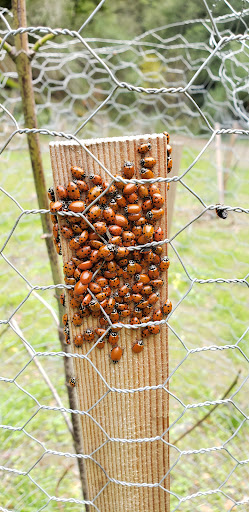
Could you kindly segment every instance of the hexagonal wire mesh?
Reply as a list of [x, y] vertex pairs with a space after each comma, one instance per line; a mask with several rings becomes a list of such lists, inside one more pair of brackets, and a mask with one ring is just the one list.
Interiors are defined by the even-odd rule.
[[[36, 43], [46, 34], [59, 36], [45, 42], [33, 56], [32, 65], [37, 114], [47, 180], [51, 185], [51, 174], [48, 154], [48, 142], [54, 136], [77, 140], [90, 137], [170, 131], [172, 143], [179, 141], [184, 145], [179, 177], [173, 175], [165, 181], [177, 183], [176, 201], [168, 246], [171, 263], [169, 278], [169, 295], [175, 305], [166, 322], [169, 328], [170, 378], [165, 385], [170, 401], [170, 490], [171, 510], [196, 511], [237, 510], [249, 502], [248, 481], [248, 408], [247, 397], [248, 363], [248, 265], [246, 224], [248, 179], [248, 64], [248, 1], [242, 2], [240, 11], [224, 0], [224, 15], [216, 16], [216, 3], [210, 8], [205, 1], [207, 17], [154, 28], [130, 40], [84, 38], [81, 31], [44, 27], [24, 28]], [[47, 258], [25, 136], [30, 131], [25, 128], [15, 66], [6, 51], [6, 44], [16, 32], [12, 28], [12, 14], [1, 8], [1, 90], [2, 122], [1, 145], [2, 167], [2, 251], [1, 394], [1, 510], [16, 511], [61, 510], [80, 511], [83, 503], [75, 454], [70, 433], [70, 417], [63, 373], [63, 360], [57, 334], [56, 292]], [[216, 204], [225, 204], [228, 217], [224, 220], [215, 215]], [[220, 83], [220, 102], [213, 94], [214, 83]], [[93, 15], [101, 16], [102, 0]], [[195, 38], [200, 26], [205, 39]], [[99, 511], [97, 498], [90, 505]], [[163, 488], [163, 481], [152, 483]]]

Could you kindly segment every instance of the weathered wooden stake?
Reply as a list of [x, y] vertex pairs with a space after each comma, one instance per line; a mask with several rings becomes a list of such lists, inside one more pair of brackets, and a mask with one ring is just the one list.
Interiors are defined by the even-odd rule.
[[[125, 351], [119, 364], [113, 364], [109, 357], [111, 347], [107, 342], [102, 350], [94, 348], [89, 355], [90, 362], [85, 359], [74, 358], [74, 375], [77, 379], [75, 390], [79, 410], [88, 413], [80, 416], [84, 449], [85, 454], [93, 456], [86, 461], [89, 497], [101, 511], [116, 512], [169, 512], [169, 477], [163, 478], [169, 469], [168, 424], [168, 392], [164, 389], [133, 391], [148, 386], [162, 385], [168, 377], [168, 352], [167, 329], [164, 324], [159, 335], [150, 337], [145, 340], [145, 347], [142, 353], [134, 354], [132, 346], [136, 340], [140, 339], [140, 329], [131, 329], [123, 328], [120, 332], [119, 344]], [[124, 137], [83, 141], [89, 150], [114, 174], [119, 174], [125, 160], [135, 161], [136, 170], [140, 168], [140, 156], [136, 149], [141, 142], [150, 141], [152, 145], [151, 154], [158, 160], [155, 169], [155, 176], [166, 177], [166, 138], [162, 135], [146, 135], [134, 137]], [[79, 144], [70, 142], [51, 142], [50, 149], [55, 188], [59, 184], [67, 185], [71, 178], [70, 168], [73, 164], [84, 168], [88, 174], [100, 174], [110, 181], [101, 168]], [[71, 339], [88, 328], [97, 328], [97, 318], [87, 317], [83, 322], [83, 326], [74, 327], [71, 321], [75, 311], [70, 308], [67, 301]], [[69, 261], [71, 254], [67, 241], [61, 239], [63, 262]], [[71, 343], [71, 353], [87, 354], [92, 345], [85, 343], [82, 348], [77, 348]], [[167, 183], [160, 183], [160, 188], [165, 200], [165, 209], [167, 213]], [[167, 299], [167, 278], [165, 278], [165, 285], [161, 291], [160, 301]], [[167, 237], [167, 215], [159, 221]], [[137, 171], [136, 178], [141, 178]], [[142, 442], [138, 441], [147, 438]]]

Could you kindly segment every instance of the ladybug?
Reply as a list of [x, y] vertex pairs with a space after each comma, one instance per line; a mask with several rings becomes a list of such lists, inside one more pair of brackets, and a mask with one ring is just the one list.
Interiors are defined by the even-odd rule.
[[141, 333], [141, 337], [143, 338], [148, 337], [150, 333], [148, 327], [146, 327], [142, 329]]
[[84, 342], [84, 338], [83, 335], [79, 335], [81, 334], [75, 336], [73, 341], [75, 346], [77, 347], [81, 347], [82, 346]]
[[107, 226], [105, 222], [99, 221], [93, 224], [93, 225], [96, 232], [97, 233], [101, 235], [104, 235], [105, 234], [107, 230]]
[[121, 347], [118, 346], [113, 348], [110, 354], [110, 357], [113, 363], [118, 363], [120, 360], [123, 354], [123, 349], [122, 351]]
[[93, 263], [97, 262], [99, 258], [98, 251], [97, 249], [93, 250], [92, 250], [90, 255], [90, 259]]
[[108, 325], [108, 321], [107, 320], [104, 316], [100, 318], [99, 321], [99, 322], [102, 327], [106, 327]]
[[96, 198], [100, 196], [100, 195], [103, 191], [102, 187], [100, 186], [93, 186], [89, 191], [87, 197], [88, 202], [90, 203], [96, 199]]
[[130, 322], [132, 326], [133, 325], [136, 325], [140, 324], [140, 321], [138, 317], [137, 316], [133, 316]]
[[80, 192], [87, 192], [89, 189], [89, 187], [87, 183], [83, 180], [77, 180], [76, 183], [77, 187], [79, 188]]
[[74, 234], [72, 229], [67, 227], [68, 226], [62, 226], [60, 231], [62, 236], [66, 239], [69, 240], [74, 237]]
[[90, 329], [87, 329], [84, 333], [84, 340], [90, 342], [94, 341], [95, 335], [94, 331]]
[[155, 166], [156, 162], [156, 159], [152, 157], [146, 157], [142, 159], [141, 158], [141, 163], [142, 167], [149, 169], [151, 169]]
[[173, 162], [171, 157], [168, 157], [167, 160], [167, 170], [168, 174], [170, 172], [172, 168]]
[[134, 293], [136, 294], [132, 294], [131, 297], [132, 297], [132, 301], [137, 304], [137, 303], [141, 302], [143, 298], [141, 294], [139, 293]]
[[87, 290], [87, 284], [83, 284], [81, 283], [83, 282], [79, 281], [75, 284], [74, 289], [74, 296], [76, 296], [83, 295]]
[[[104, 182], [103, 183], [103, 189], [107, 191], [106, 192], [106, 194], [114, 196], [117, 192], [117, 187], [116, 189], [115, 185], [110, 185], [110, 183], [106, 181]], [[107, 188], [109, 190], [106, 190]]]
[[123, 174], [126, 179], [131, 179], [133, 176], [135, 172], [135, 170], [134, 163], [129, 161], [128, 161], [124, 163], [123, 170]]
[[148, 141], [147, 143], [142, 143], [138, 148], [138, 152], [142, 154], [144, 154], [151, 150], [151, 145]]
[[228, 213], [226, 209], [221, 207], [221, 205], [216, 205], [219, 207], [215, 209], [216, 213], [219, 218], [226, 219], [228, 215]]
[[72, 318], [72, 321], [75, 326], [79, 326], [82, 325], [82, 321], [83, 321], [81, 313], [75, 313]]
[[117, 194], [119, 195], [116, 195], [116, 202], [119, 207], [125, 207], [127, 203], [127, 201], [125, 197], [121, 194]]
[[168, 132], [164, 131], [163, 134], [166, 138], [167, 140], [167, 144], [169, 144], [170, 138]]
[[92, 299], [92, 298], [91, 294], [87, 293], [83, 299], [82, 302], [82, 306], [84, 306], [85, 307], [89, 305]]
[[150, 294], [148, 298], [148, 300], [149, 304], [153, 305], [154, 304], [158, 301], [159, 297], [158, 291], [157, 293], [154, 292]]
[[65, 276], [64, 278], [64, 282], [68, 285], [73, 285], [77, 282], [76, 281], [74, 277], [69, 277]]
[[115, 224], [115, 219], [116, 215], [114, 210], [110, 207], [106, 207], [105, 209], [104, 207], [103, 215], [104, 219], [110, 224]]
[[124, 209], [125, 214], [129, 216], [131, 215], [138, 214], [141, 212], [141, 206], [137, 204], [128, 204]]
[[150, 179], [154, 178], [154, 174], [152, 170], [147, 168], [143, 168], [140, 170], [141, 178], [144, 179]]
[[161, 261], [159, 265], [160, 270], [163, 271], [167, 270], [169, 268], [170, 262], [169, 258], [166, 255]]
[[79, 309], [83, 317], [86, 317], [90, 315], [90, 312], [87, 307], [83, 306], [84, 305], [80, 304]]
[[95, 186], [96, 185], [100, 186], [102, 185], [102, 181], [103, 181], [101, 177], [102, 176], [96, 175], [90, 175], [89, 178]]
[[69, 334], [65, 333], [64, 334], [65, 338], [65, 342], [66, 344], [70, 344], [71, 342], [70, 343], [70, 338]]
[[159, 334], [160, 330], [160, 327], [158, 325], [154, 325], [152, 326], [148, 326], [148, 329], [150, 334], [155, 334], [153, 335]]
[[123, 195], [130, 195], [135, 192], [137, 192], [138, 186], [137, 188], [136, 184], [132, 183], [129, 183], [125, 185], [123, 189]]
[[56, 202], [51, 202], [50, 205], [50, 212], [53, 214], [57, 213], [58, 211], [62, 210], [62, 206], [63, 206], [62, 202], [58, 201], [54, 201]]
[[111, 332], [108, 337], [108, 342], [112, 345], [116, 345], [116, 343], [117, 343], [119, 339], [119, 335], [115, 332]]
[[76, 268], [73, 275], [77, 282], [78, 280], [79, 282], [81, 274], [81, 270], [78, 268]]
[[135, 193], [129, 194], [131, 195], [126, 196], [127, 202], [130, 204], [137, 204], [138, 202], [139, 197], [138, 194], [134, 192]]
[[63, 330], [65, 336], [69, 335], [70, 333], [69, 332], [69, 328], [68, 324], [66, 325], [65, 326]]
[[100, 305], [98, 301], [93, 299], [92, 299], [89, 304], [89, 307], [92, 312], [96, 312], [100, 310]]
[[119, 277], [116, 276], [116, 277], [110, 279], [109, 282], [111, 288], [118, 288], [120, 284], [120, 280]]
[[[69, 210], [74, 212], [75, 213], [80, 213], [84, 211], [85, 209], [85, 203], [83, 201], [79, 201], [73, 201], [69, 206]], [[77, 220], [78, 222], [78, 219]]]
[[134, 353], [138, 353], [142, 352], [142, 351], [144, 348], [144, 344], [142, 340], [141, 340], [137, 342], [133, 345], [132, 350]]
[[151, 240], [153, 237], [154, 231], [154, 227], [152, 225], [148, 224], [146, 225], [144, 225], [143, 228], [142, 233], [143, 231], [143, 235], [146, 239]]
[[62, 185], [58, 185], [56, 188], [57, 197], [61, 200], [64, 200], [68, 198], [68, 193], [66, 187], [65, 187]]
[[81, 245], [85, 244], [89, 237], [89, 234], [87, 230], [83, 230], [78, 238], [79, 242]]
[[84, 285], [89, 284], [91, 282], [93, 275], [94, 274], [90, 271], [88, 270], [84, 270], [86, 271], [83, 271], [80, 278], [80, 282]]
[[148, 274], [150, 279], [157, 279], [159, 276], [159, 271], [157, 267], [155, 266], [157, 265], [152, 265], [149, 267]]
[[117, 212], [119, 208], [118, 209], [118, 205], [115, 199], [116, 198], [112, 198], [109, 203], [109, 207], [111, 207], [115, 213]]
[[64, 326], [67, 326], [68, 324], [68, 315], [66, 314], [65, 313], [62, 317], [62, 322]]
[[82, 229], [81, 229], [80, 225], [79, 225], [75, 223], [73, 225], [72, 223], [72, 228], [74, 235], [77, 235], [81, 234]]
[[140, 185], [138, 188], [138, 194], [141, 199], [143, 199], [148, 198], [149, 194], [149, 192], [148, 188], [144, 185]]
[[142, 291], [140, 292], [144, 294], [142, 295], [151, 295], [152, 291], [152, 286], [150, 285], [144, 285]]
[[115, 307], [111, 313], [110, 313], [109, 317], [112, 323], [118, 322], [119, 318], [119, 314], [116, 308]]
[[104, 335], [105, 335], [106, 331], [105, 329], [101, 328], [96, 328], [95, 331], [96, 336], [97, 334], [98, 339]]
[[51, 215], [51, 221], [54, 225], [55, 224], [58, 222], [57, 217], [56, 215]]
[[142, 207], [143, 212], [146, 212], [150, 210], [153, 206], [152, 200], [151, 199], [147, 199], [143, 202]]
[[63, 269], [64, 274], [69, 277], [73, 276], [75, 270], [75, 266], [73, 262], [72, 261], [68, 261], [68, 262], [64, 264]]
[[149, 283], [150, 282], [150, 278], [147, 274], [143, 273], [139, 274], [135, 274], [135, 278], [134, 276], [136, 282], [137, 282], [141, 281], [144, 285]]
[[85, 172], [81, 167], [75, 166], [71, 166], [71, 168], [72, 176], [78, 180], [81, 180], [85, 178], [86, 177], [86, 173]]
[[90, 282], [89, 284], [89, 288], [92, 293], [96, 295], [97, 294], [101, 292], [101, 286], [98, 284], [94, 282]]
[[50, 187], [48, 190], [48, 197], [50, 200], [50, 201], [54, 202], [55, 200], [55, 196], [53, 187]]
[[166, 315], [168, 315], [172, 310], [172, 303], [168, 298], [165, 303], [162, 306], [162, 312]]
[[113, 248], [111, 244], [106, 244], [108, 245], [102, 245], [98, 251], [98, 255], [99, 259], [103, 258], [104, 259], [107, 261], [112, 261], [110, 260], [114, 259]]
[[68, 195], [69, 198], [73, 200], [76, 200], [80, 198], [80, 192], [76, 184], [72, 181], [73, 182], [69, 182], [66, 188]]
[[97, 342], [96, 347], [96, 348], [100, 349], [104, 348], [105, 344], [105, 340], [101, 340], [103, 341]]
[[127, 271], [130, 275], [134, 275], [136, 272], [137, 265], [135, 261], [134, 260], [130, 260], [127, 266]]
[[160, 208], [164, 203], [164, 199], [162, 195], [158, 193], [154, 193], [156, 194], [153, 194], [152, 198], [153, 204], [156, 208]]
[[157, 241], [162, 241], [164, 238], [164, 232], [162, 228], [160, 226], [154, 233], [154, 240]]
[[60, 296], [60, 302], [64, 307], [65, 305], [65, 295], [63, 292]]
[[146, 213], [146, 218], [150, 221], [155, 221], [159, 219], [163, 216], [164, 212], [164, 209], [162, 208], [157, 208], [159, 209], [154, 208], [152, 209]]
[[163, 318], [163, 314], [161, 308], [160, 308], [156, 310], [155, 310], [153, 314], [153, 318], [152, 316], [153, 321], [161, 321]]
[[69, 381], [69, 385], [72, 387], [75, 387], [77, 382], [77, 379], [73, 377], [71, 377]]
[[144, 315], [142, 314], [142, 310], [140, 309], [136, 306], [134, 309], [134, 313], [137, 319], [138, 317], [139, 321], [142, 317]]
[[101, 206], [96, 205], [92, 206], [88, 212], [87, 216], [90, 221], [96, 221], [94, 220], [98, 219], [100, 220], [102, 216], [102, 211], [100, 207]]
[[128, 222], [127, 218], [123, 215], [121, 214], [116, 214], [115, 217], [115, 225], [117, 225], [121, 227], [122, 228], [127, 228], [128, 226]]

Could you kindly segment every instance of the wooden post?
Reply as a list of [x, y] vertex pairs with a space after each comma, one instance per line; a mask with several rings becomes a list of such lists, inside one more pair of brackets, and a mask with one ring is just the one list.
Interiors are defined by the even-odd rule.
[[[120, 390], [132, 390], [149, 386], [163, 385], [168, 376], [168, 349], [167, 328], [163, 324], [159, 335], [146, 338], [143, 352], [136, 354], [131, 350], [135, 341], [141, 339], [140, 329], [121, 328], [119, 345], [125, 350], [119, 364], [113, 364], [109, 357], [111, 346], [107, 342], [102, 350], [94, 348], [88, 356], [92, 363], [85, 359], [74, 358], [74, 375], [77, 379], [75, 390], [79, 411], [88, 411], [89, 415], [81, 415], [82, 435], [85, 454], [92, 455], [92, 459], [86, 460], [89, 497], [101, 511], [116, 512], [169, 512], [169, 479], [168, 475], [161, 483], [161, 487], [139, 486], [139, 484], [159, 484], [169, 469], [168, 424], [169, 397], [166, 389], [147, 390], [131, 392], [109, 391], [104, 381], [112, 388]], [[141, 157], [137, 150], [140, 143], [150, 141], [152, 146], [151, 155], [156, 158], [155, 177], [160, 176], [166, 177], [167, 169], [166, 137], [162, 135], [143, 135], [143, 136], [100, 139], [83, 141], [86, 146], [113, 174], [119, 174], [124, 162], [128, 160], [135, 162], [135, 167], [139, 170]], [[79, 144], [70, 142], [52, 142], [50, 148], [55, 187], [59, 184], [67, 185], [71, 178], [70, 169], [72, 165], [83, 167], [88, 174], [98, 174], [110, 181], [101, 168]], [[83, 325], [75, 328], [71, 322], [73, 313], [67, 302], [71, 338], [89, 328], [96, 328], [98, 324], [96, 318], [89, 317], [83, 320]], [[61, 239], [63, 262], [68, 261], [72, 255], [66, 241]], [[70, 346], [73, 353], [86, 354], [92, 346], [86, 342], [82, 348], [76, 348], [72, 342]], [[165, 199], [165, 211], [167, 211], [167, 183], [159, 183], [161, 192]], [[160, 291], [160, 302], [166, 301], [167, 295], [167, 277], [165, 277], [165, 285]], [[167, 214], [159, 222], [167, 237]], [[148, 441], [150, 438], [159, 437], [164, 433], [163, 440]], [[128, 442], [136, 439], [145, 439], [144, 442]], [[135, 178], [141, 178], [137, 171]]]

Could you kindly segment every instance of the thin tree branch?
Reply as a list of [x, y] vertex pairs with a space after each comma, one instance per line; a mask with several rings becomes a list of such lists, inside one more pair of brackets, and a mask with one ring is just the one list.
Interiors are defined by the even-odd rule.
[[52, 34], [47, 34], [43, 37], [41, 38], [36, 42], [31, 50], [30, 54], [31, 60], [35, 55], [36, 53], [41, 47], [42, 46], [48, 42], [46, 41], [53, 40], [56, 36], [57, 35], [50, 33]]
[[[3, 45], [4, 50], [5, 49], [12, 59], [13, 61], [15, 57], [15, 51], [14, 47], [13, 47], [8, 43], [5, 41]], [[0, 45], [2, 42], [2, 38], [0, 38]]]
[[[44, 380], [51, 391], [52, 394], [58, 406], [59, 407], [63, 409], [63, 404], [56, 390], [50, 380], [46, 372], [40, 362], [35, 358], [33, 360], [34, 363], [37, 367]], [[29, 347], [27, 343], [25, 343], [25, 339], [24, 335], [19, 326], [17, 322], [12, 318], [11, 322], [10, 320], [10, 325], [13, 326], [14, 331], [18, 334], [25, 348], [30, 355], [32, 358], [34, 354], [32, 351]], [[69, 431], [73, 436], [73, 428], [71, 423], [66, 413], [62, 410], [62, 414], [64, 418]]]
[[[203, 423], [214, 411], [218, 406], [220, 404], [215, 404], [204, 417], [199, 420], [191, 427], [177, 438], [172, 444], [175, 445], [187, 435], [192, 432], [192, 431]], [[222, 401], [226, 398], [237, 383], [240, 375], [241, 374], [241, 370], [239, 370], [234, 380], [221, 398]]]
[[[66, 467], [58, 481], [56, 485], [55, 492], [55, 496], [57, 496], [58, 489], [62, 481], [68, 472], [73, 466], [73, 464], [72, 464], [67, 467]], [[61, 502], [57, 502], [57, 504], [60, 511], [64, 510], [64, 508]]]

